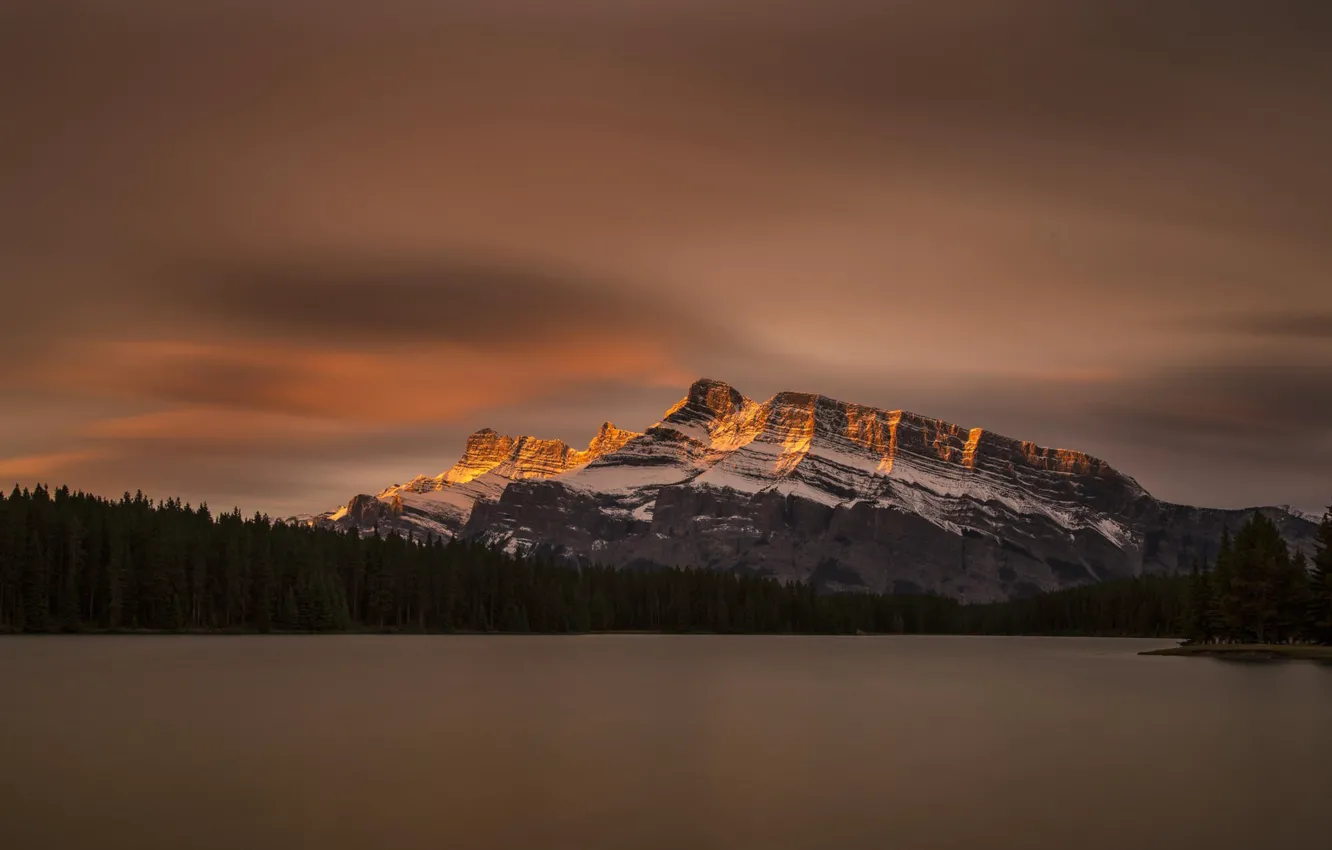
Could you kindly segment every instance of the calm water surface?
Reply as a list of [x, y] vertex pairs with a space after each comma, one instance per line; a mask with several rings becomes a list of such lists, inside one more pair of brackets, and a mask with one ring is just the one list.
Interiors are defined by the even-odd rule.
[[1135, 656], [1160, 642], [1085, 639], [630, 636], [550, 637], [93, 637], [0, 639], [0, 844], [7, 848], [228, 848], [647, 848], [889, 848], [1057, 850], [1332, 847], [1332, 668], [1306, 663], [1262, 664]]

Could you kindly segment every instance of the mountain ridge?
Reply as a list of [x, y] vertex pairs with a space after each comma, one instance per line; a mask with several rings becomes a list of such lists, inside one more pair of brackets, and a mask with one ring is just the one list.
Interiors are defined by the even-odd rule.
[[476, 538], [516, 551], [542, 550], [557, 558], [632, 567], [697, 566], [757, 572], [816, 583], [825, 588], [928, 591], [968, 599], [999, 599], [1091, 581], [1185, 568], [1192, 557], [1205, 556], [1223, 528], [1258, 510], [1279, 519], [1292, 544], [1307, 545], [1313, 523], [1275, 506], [1228, 511], [1164, 503], [1106, 462], [1080, 451], [1047, 447], [913, 413], [844, 402], [817, 393], [780, 392], [758, 403], [725, 382], [703, 377], [656, 423], [639, 433], [605, 423], [583, 451], [561, 441], [506, 436], [485, 427], [470, 436], [462, 458], [446, 473], [363, 495], [309, 522], [372, 532]]

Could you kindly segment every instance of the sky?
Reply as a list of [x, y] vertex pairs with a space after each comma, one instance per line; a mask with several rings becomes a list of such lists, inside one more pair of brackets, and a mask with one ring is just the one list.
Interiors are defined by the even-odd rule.
[[922, 414], [1102, 457], [1164, 499], [1223, 507], [1282, 503], [1321, 513], [1332, 485], [1332, 3], [1289, 0], [560, 0], [7, 0], [0, 24], [0, 482], [64, 484], [112, 496], [133, 490], [280, 516], [319, 510], [453, 464], [468, 433], [483, 427], [586, 444], [604, 419], [641, 431], [702, 375], [723, 380], [758, 400], [788, 389]]

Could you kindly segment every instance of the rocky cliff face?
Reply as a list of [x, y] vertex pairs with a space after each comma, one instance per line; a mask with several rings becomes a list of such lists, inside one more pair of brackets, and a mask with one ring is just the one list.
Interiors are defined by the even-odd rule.
[[357, 495], [341, 508], [312, 518], [311, 523], [340, 528], [358, 528], [367, 533], [377, 529], [382, 533], [411, 534], [421, 539], [433, 535], [451, 537], [461, 532], [476, 503], [496, 499], [510, 483], [527, 479], [553, 477], [575, 470], [604, 455], [615, 452], [641, 434], [616, 428], [612, 423], [605, 422], [586, 450], [575, 450], [562, 441], [500, 435], [488, 427], [470, 435], [463, 455], [451, 469], [435, 477], [419, 476], [404, 484], [396, 484], [373, 495]]
[[316, 522], [365, 529], [479, 538], [512, 550], [541, 548], [560, 558], [638, 568], [676, 565], [747, 571], [813, 582], [828, 589], [935, 592], [969, 600], [991, 600], [1105, 579], [1182, 569], [1197, 555], [1210, 555], [1224, 525], [1233, 528], [1255, 509], [1274, 517], [1297, 547], [1308, 548], [1314, 524], [1280, 508], [1250, 509], [1249, 511], [1219, 511], [1158, 502], [1131, 478], [1080, 452], [1047, 448], [903, 411], [887, 411], [803, 393], [781, 393], [760, 404], [720, 381], [698, 380], [680, 402], [642, 435], [606, 424], [585, 450], [573, 450], [563, 442], [477, 432], [469, 440], [464, 457], [447, 473], [357, 498]]
[[439, 489], [451, 485], [465, 484], [488, 474], [494, 474], [506, 479], [542, 478], [562, 474], [619, 449], [631, 439], [640, 435], [635, 432], [620, 430], [607, 421], [585, 451], [574, 450], [561, 440], [545, 440], [532, 437], [512, 437], [500, 435], [490, 429], [482, 429], [469, 437], [464, 455], [452, 469], [435, 479], [427, 479], [430, 483], [429, 489]]

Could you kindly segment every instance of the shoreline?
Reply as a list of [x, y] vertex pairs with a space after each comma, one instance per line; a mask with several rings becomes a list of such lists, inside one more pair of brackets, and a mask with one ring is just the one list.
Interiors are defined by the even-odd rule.
[[270, 636], [274, 637], [299, 636], [517, 636], [543, 637], [617, 635], [682, 636], [856, 637], [878, 638], [889, 637], [948, 637], [1098, 639], [1169, 641], [1179, 639], [1151, 635], [1039, 633], [1016, 634], [1008, 633], [937, 632], [830, 632], [724, 631], [648, 629], [600, 630], [546, 632], [542, 631], [464, 630], [368, 629], [322, 630], [298, 630], [276, 629], [265, 631], [255, 629], [232, 628], [228, 629], [106, 629], [31, 631], [9, 631], [0, 629], [0, 639], [12, 637], [177, 636]]
[[1140, 655], [1151, 656], [1202, 657], [1252, 661], [1272, 661], [1293, 659], [1321, 661], [1332, 663], [1332, 646], [1301, 644], [1194, 644], [1144, 651]]

